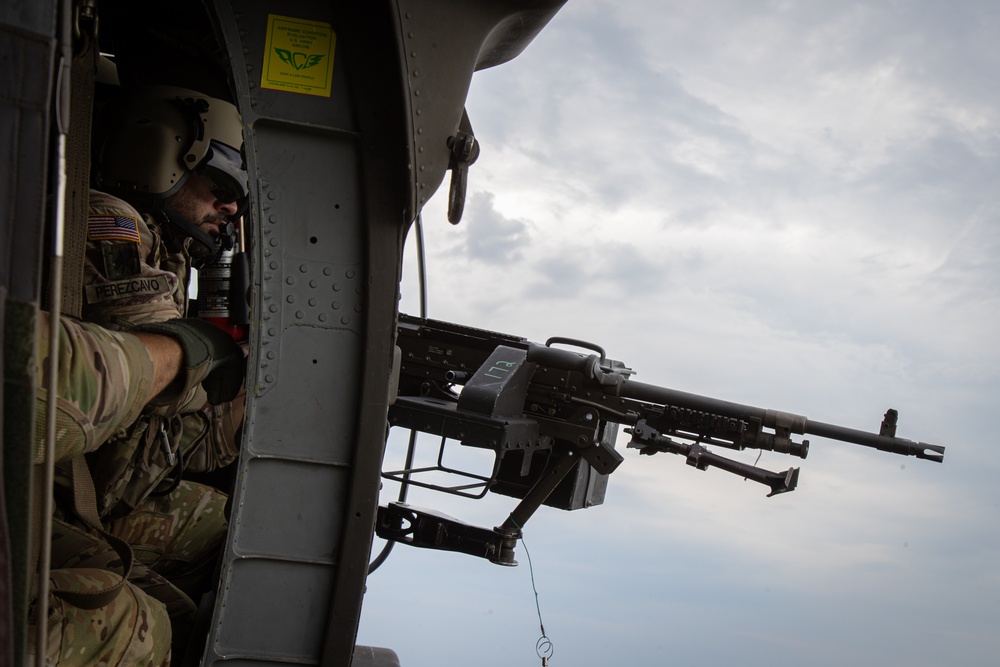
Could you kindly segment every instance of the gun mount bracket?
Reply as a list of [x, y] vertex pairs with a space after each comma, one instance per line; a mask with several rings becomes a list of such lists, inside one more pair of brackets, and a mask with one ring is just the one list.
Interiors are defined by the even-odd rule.
[[518, 562], [514, 558], [514, 550], [521, 531], [512, 532], [496, 528], [488, 529], [468, 524], [439, 512], [424, 508], [417, 508], [398, 501], [385, 506], [379, 506], [377, 516], [376, 531], [379, 537], [417, 547], [457, 552], [484, 558], [494, 563], [506, 566], [516, 566]]

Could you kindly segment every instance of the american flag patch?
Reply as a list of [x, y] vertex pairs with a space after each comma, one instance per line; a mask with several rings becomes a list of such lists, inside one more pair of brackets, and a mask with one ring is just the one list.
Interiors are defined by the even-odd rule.
[[128, 216], [106, 215], [90, 215], [88, 221], [88, 240], [94, 241], [105, 240], [114, 240], [140, 242], [137, 220]]

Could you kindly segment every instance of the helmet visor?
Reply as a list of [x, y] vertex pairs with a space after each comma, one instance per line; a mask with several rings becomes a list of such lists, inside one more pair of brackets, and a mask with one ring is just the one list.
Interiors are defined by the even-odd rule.
[[239, 211], [237, 215], [241, 214], [246, 206], [248, 190], [248, 179], [240, 153], [229, 146], [213, 139], [205, 160], [195, 171], [207, 185], [216, 199], [224, 203], [237, 203]]

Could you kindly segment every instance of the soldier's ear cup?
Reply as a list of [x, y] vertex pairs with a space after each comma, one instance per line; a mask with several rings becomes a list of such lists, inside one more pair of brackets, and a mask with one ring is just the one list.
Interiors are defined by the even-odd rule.
[[179, 342], [184, 352], [184, 365], [186, 373], [184, 380], [185, 390], [200, 383], [206, 391], [210, 403], [216, 405], [233, 400], [239, 392], [245, 376], [246, 365], [243, 350], [228, 333], [206, 321], [196, 318], [180, 318], [158, 323], [146, 324], [135, 327], [133, 331], [159, 334], [173, 337]]

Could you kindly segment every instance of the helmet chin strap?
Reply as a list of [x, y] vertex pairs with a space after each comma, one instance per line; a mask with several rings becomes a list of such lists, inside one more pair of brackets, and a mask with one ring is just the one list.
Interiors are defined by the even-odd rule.
[[232, 250], [235, 242], [235, 229], [233, 224], [229, 223], [220, 229], [219, 237], [215, 237], [203, 231], [200, 227], [184, 217], [167, 209], [162, 202], [158, 202], [151, 212], [154, 219], [159, 222], [163, 231], [163, 239], [169, 251], [177, 253], [182, 252], [188, 255], [194, 268], [198, 269], [215, 261], [223, 250]]

